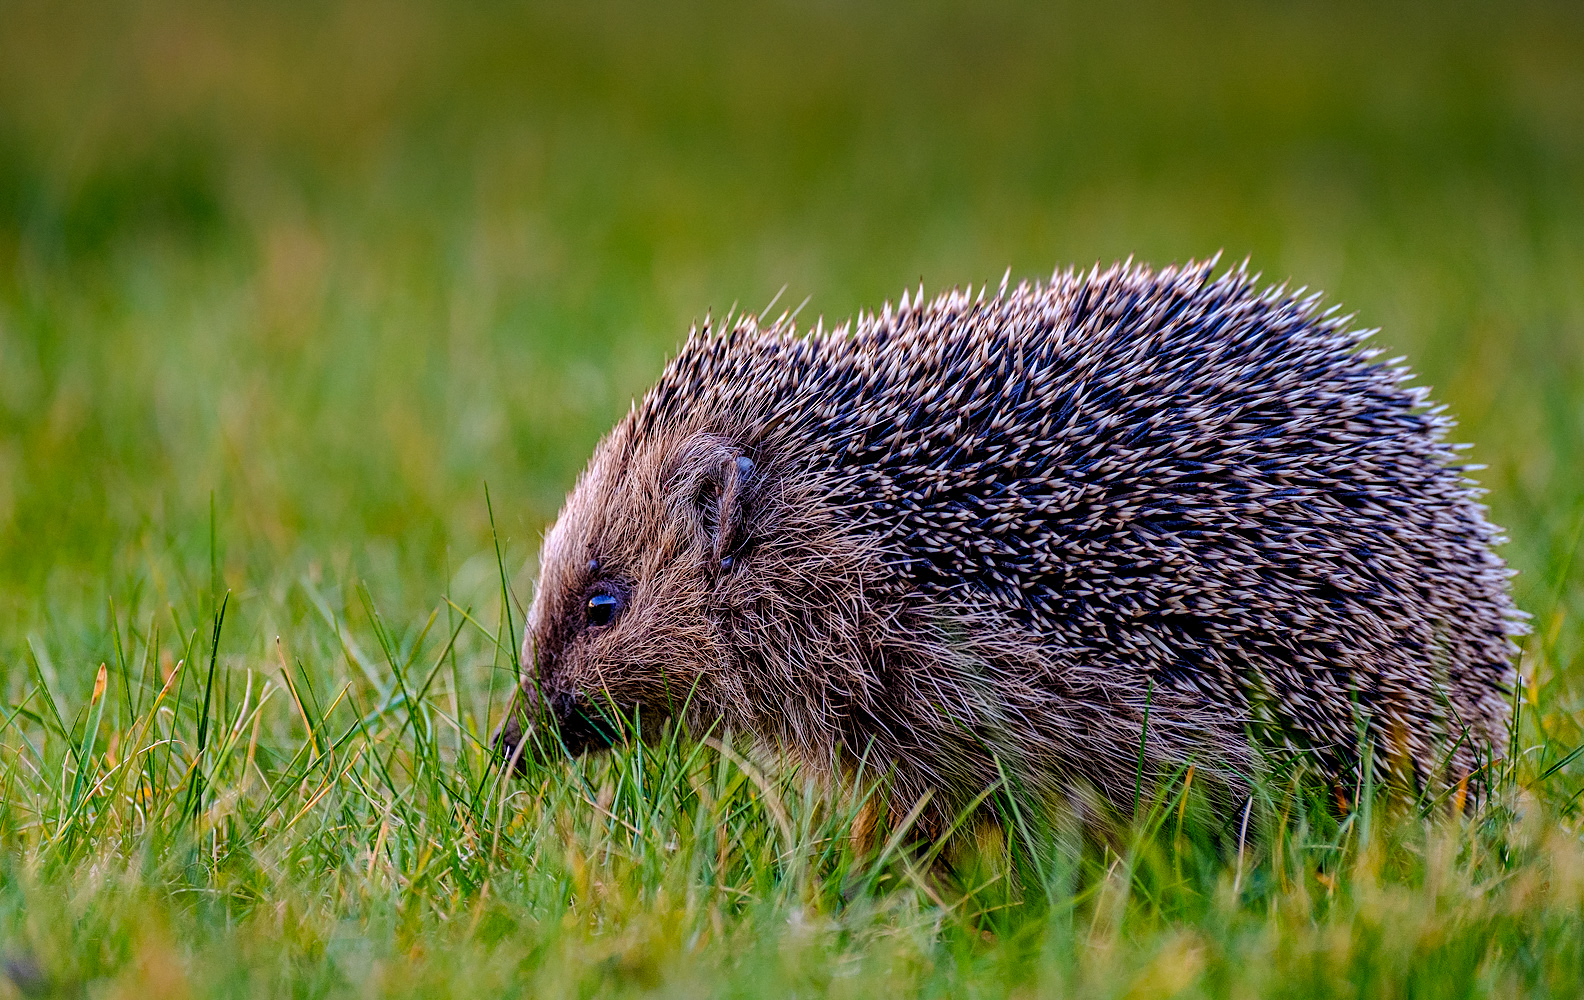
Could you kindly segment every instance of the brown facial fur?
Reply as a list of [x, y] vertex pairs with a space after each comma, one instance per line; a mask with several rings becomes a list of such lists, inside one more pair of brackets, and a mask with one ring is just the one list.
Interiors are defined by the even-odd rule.
[[[1204, 264], [1177, 271], [1126, 269], [1058, 280], [978, 304], [957, 293], [860, 321], [858, 332], [809, 335], [744, 319], [727, 335], [695, 335], [653, 392], [602, 441], [546, 539], [525, 641], [523, 690], [531, 712], [575, 754], [604, 744], [603, 712], [637, 718], [646, 728], [674, 717], [696, 734], [732, 732], [834, 779], [863, 766], [891, 778], [891, 801], [909, 805], [928, 790], [943, 817], [1004, 776], [1039, 795], [1095, 791], [1116, 802], [1130, 796], [1143, 752], [1146, 781], [1191, 760], [1201, 773], [1238, 783], [1254, 765], [1250, 725], [1339, 775], [1355, 764], [1360, 703], [1395, 740], [1378, 759], [1422, 782], [1458, 780], [1500, 734], [1516, 620], [1490, 528], [1440, 438], [1446, 421], [1422, 413], [1423, 398], [1357, 348], [1358, 338], [1297, 300], [1257, 293], [1241, 272], [1210, 282]], [[620, 601], [610, 624], [590, 625], [589, 598], [598, 593]]]
[[[871, 546], [848, 531], [842, 512], [767, 458], [736, 498], [748, 508], [729, 566], [707, 512], [719, 496], [702, 483], [742, 454], [730, 441], [705, 431], [681, 429], [634, 444], [623, 424], [601, 445], [544, 543], [539, 587], [529, 616], [525, 660], [538, 666], [524, 687], [529, 706], [542, 697], [552, 722], [579, 735], [567, 745], [573, 754], [601, 746], [585, 741], [582, 717], [623, 715], [650, 724], [680, 716], [691, 731], [746, 734], [767, 750], [834, 778], [863, 760], [870, 773], [891, 774], [891, 797], [906, 808], [928, 789], [953, 806], [998, 780], [1000, 766], [1040, 753], [1042, 775], [1125, 776], [1100, 789], [1116, 799], [1132, 788], [1146, 699], [1153, 713], [1149, 774], [1216, 745], [1228, 763], [1248, 764], [1241, 729], [1168, 692], [1146, 692], [1146, 681], [1075, 668], [1057, 675], [1044, 660], [1038, 638], [982, 609], [946, 604], [920, 608], [895, 599]], [[586, 627], [586, 596], [607, 587], [623, 594], [626, 608], [608, 627]]]

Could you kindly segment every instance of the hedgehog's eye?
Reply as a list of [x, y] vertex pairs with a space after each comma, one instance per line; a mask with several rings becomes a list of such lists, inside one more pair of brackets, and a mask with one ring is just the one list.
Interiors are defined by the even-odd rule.
[[601, 593], [591, 596], [587, 605], [587, 621], [590, 626], [606, 626], [612, 622], [621, 609], [621, 602], [619, 598], [610, 594]]

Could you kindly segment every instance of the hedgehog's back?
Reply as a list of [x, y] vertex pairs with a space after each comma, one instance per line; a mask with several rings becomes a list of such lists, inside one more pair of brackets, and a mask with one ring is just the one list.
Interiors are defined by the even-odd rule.
[[1259, 291], [1241, 271], [1210, 281], [1207, 265], [1178, 272], [1120, 268], [975, 301], [957, 293], [860, 320], [856, 330], [799, 337], [787, 326], [760, 332], [749, 322], [724, 337], [693, 339], [634, 417], [638, 421], [692, 421], [816, 477], [857, 531], [878, 541], [894, 586], [946, 614], [998, 614], [1008, 626], [1036, 633], [1059, 662], [1148, 674], [1159, 686], [1221, 703], [1336, 765], [1355, 755], [1362, 712], [1369, 715], [1388, 764], [1400, 751], [1426, 767], [1448, 754], [1466, 772], [1479, 746], [1501, 734], [1517, 626], [1495, 535], [1443, 436], [1447, 427], [1400, 368], [1377, 364], [1335, 313], [1317, 313], [1316, 299]]

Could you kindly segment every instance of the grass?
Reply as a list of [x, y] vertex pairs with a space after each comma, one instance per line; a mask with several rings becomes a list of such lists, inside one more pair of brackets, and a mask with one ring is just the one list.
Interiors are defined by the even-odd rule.
[[[1570, 5], [1258, 7], [1218, 2], [1105, 11], [1058, 7], [614, 5], [166, 3], [67, 7], [17, 2], [0, 7], [0, 969], [0, 995], [766, 995], [1391, 996], [1576, 995], [1584, 983], [1584, 726], [1584, 557], [1584, 24]], [[1214, 812], [1186, 779], [1142, 793], [1136, 822], [1111, 842], [1086, 842], [1031, 815], [965, 852], [955, 886], [921, 877], [905, 836], [881, 855], [854, 856], [846, 836], [856, 807], [710, 746], [674, 740], [502, 780], [482, 744], [502, 712], [537, 538], [598, 436], [651, 380], [695, 316], [779, 301], [838, 318], [922, 283], [930, 289], [1130, 256], [1164, 263], [1221, 251], [1340, 299], [1415, 367], [1461, 420], [1535, 628], [1524, 649], [1521, 721], [1498, 789], [1468, 814], [1416, 810], [1367, 788], [1344, 810], [1274, 784], [1234, 817]]]

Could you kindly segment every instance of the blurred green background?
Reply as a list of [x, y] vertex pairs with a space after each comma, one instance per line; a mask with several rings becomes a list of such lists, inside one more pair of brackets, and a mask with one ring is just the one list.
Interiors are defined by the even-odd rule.
[[[608, 993], [990, 996], [1013, 990], [1091, 997], [1572, 995], [1580, 977], [1584, 712], [1584, 3], [1065, 3], [506, 4], [0, 1], [0, 995], [589, 995]], [[769, 304], [836, 321], [922, 285], [927, 292], [1133, 257], [1161, 266], [1219, 252], [1278, 281], [1322, 289], [1403, 355], [1459, 418], [1536, 630], [1525, 646], [1525, 716], [1500, 793], [1476, 811], [1372, 823], [1373, 802], [1261, 805], [1246, 832], [1179, 802], [1171, 835], [1148, 809], [1133, 840], [1085, 847], [1045, 916], [995, 874], [949, 906], [907, 880], [907, 850], [871, 859], [846, 850], [849, 817], [790, 773], [760, 786], [724, 755], [631, 748], [501, 782], [486, 741], [511, 680], [510, 648], [485, 483], [517, 599], [529, 598], [537, 540], [598, 438], [654, 379], [696, 319]]]
[[513, 565], [524, 565], [594, 442], [653, 378], [697, 318], [770, 303], [837, 320], [922, 283], [926, 291], [1131, 257], [1161, 265], [1223, 251], [1273, 279], [1323, 289], [1411, 362], [1457, 415], [1510, 543], [1520, 597], [1557, 649], [1575, 649], [1565, 585], [1584, 505], [1584, 6], [1561, 4], [902, 4], [108, 3], [78, 6], [0, 2], [0, 658], [17, 688], [26, 635], [57, 651], [62, 686], [79, 694], [104, 653], [107, 597], [146, 611], [231, 588], [246, 642], [260, 642], [302, 578], [362, 579], [393, 617], [425, 613], [449, 587], [489, 581], [487, 481]]

